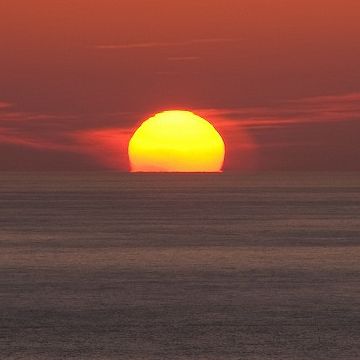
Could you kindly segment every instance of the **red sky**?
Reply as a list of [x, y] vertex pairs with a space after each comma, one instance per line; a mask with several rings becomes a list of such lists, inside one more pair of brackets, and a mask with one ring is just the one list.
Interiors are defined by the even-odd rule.
[[166, 109], [190, 109], [211, 120], [221, 132], [227, 145], [228, 154], [225, 170], [360, 170], [360, 20], [360, 2], [356, 0], [304, 0], [300, 1], [278, 0], [152, 0], [12, 0], [0, 2], [0, 170], [83, 170], [112, 169], [127, 170], [127, 140], [137, 124], [155, 112]]

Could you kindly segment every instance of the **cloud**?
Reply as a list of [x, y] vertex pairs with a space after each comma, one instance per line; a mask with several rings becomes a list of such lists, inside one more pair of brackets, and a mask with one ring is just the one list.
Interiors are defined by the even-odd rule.
[[75, 132], [72, 136], [76, 142], [82, 146], [84, 152], [88, 154], [91, 158], [96, 159], [98, 163], [109, 169], [115, 170], [128, 169], [128, 164], [127, 147], [132, 135], [132, 129], [110, 128], [103, 128], [101, 129], [93, 129]]
[[12, 105], [11, 103], [0, 101], [0, 110], [2, 109], [11, 107]]
[[180, 57], [181, 56], [177, 57], [170, 57], [166, 60], [176, 62], [182, 62], [195, 61], [200, 60], [200, 57], [196, 56], [184, 56]]
[[246, 153], [243, 148], [233, 149], [241, 144], [239, 135], [243, 130], [253, 142], [253, 151], [250, 157], [253, 161], [251, 170], [274, 171], [286, 171], [290, 170], [303, 171], [360, 171], [360, 148], [358, 144], [358, 135], [360, 131], [360, 93], [306, 98], [275, 103], [269, 106], [217, 109], [198, 109], [199, 113], [222, 128], [224, 133], [228, 138], [232, 153], [228, 168], [245, 169], [240, 161]]
[[360, 93], [352, 93], [350, 94], [329, 96], [313, 97], [287, 101], [264, 107], [250, 107], [219, 109], [198, 109], [198, 111], [208, 116], [223, 122], [229, 126], [240, 126], [248, 128], [262, 128], [288, 126], [300, 124], [312, 124], [319, 123], [340, 122], [358, 120], [360, 121]]
[[[58, 169], [66, 169], [66, 162], [60, 159], [68, 159], [72, 157], [81, 162], [80, 169], [87, 169], [91, 168], [121, 170], [127, 169], [127, 143], [131, 133], [134, 122], [129, 120], [134, 117], [138, 119], [140, 115], [127, 112], [88, 115], [76, 114], [54, 114], [21, 112], [14, 109], [3, 108], [0, 112], [0, 149], [8, 149], [0, 153], [0, 169], [12, 169], [12, 163], [14, 169], [24, 168], [31, 169], [31, 163], [27, 163], [31, 157], [35, 170], [39, 168], [40, 164], [44, 164], [45, 170]], [[69, 161], [69, 170], [76, 169], [75, 161]], [[61, 166], [50, 161], [51, 156], [61, 161]], [[11, 162], [11, 157], [17, 162]], [[94, 165], [91, 167], [91, 160]]]
[[209, 38], [207, 39], [197, 39], [179, 42], [150, 42], [138, 43], [118, 44], [114, 44], [96, 45], [95, 48], [101, 50], [116, 50], [137, 49], [158, 48], [177, 47], [181, 47], [195, 45], [208, 44], [231, 43], [238, 42], [240, 39], [224, 38]]
[[13, 144], [30, 147], [36, 149], [43, 149], [67, 151], [73, 151], [76, 146], [67, 140], [67, 134], [75, 122], [79, 120], [76, 116], [70, 115], [32, 113], [17, 111], [15, 108], [7, 109], [0, 111], [0, 143]]
[[[257, 169], [269, 170], [308, 169], [344, 169], [351, 170], [359, 168], [360, 149], [357, 138], [360, 131], [360, 93], [334, 96], [313, 97], [274, 103], [268, 106], [215, 109], [210, 108], [190, 109], [212, 122], [224, 137], [227, 148], [226, 169], [252, 170]], [[59, 164], [52, 165], [51, 156], [61, 162], [61, 168], [66, 169], [68, 159], [76, 159], [69, 163], [69, 169], [74, 169], [78, 160], [81, 168], [90, 168], [92, 163], [94, 168], [104, 169], [124, 170], [128, 169], [127, 144], [139, 119], [143, 118], [144, 114], [127, 112], [105, 113], [88, 115], [78, 114], [55, 114], [18, 112], [15, 106], [6, 105], [0, 111], [0, 146], [3, 150], [0, 154], [0, 169], [9, 168], [16, 162], [16, 169], [30, 169], [32, 160], [36, 169], [44, 165], [45, 170], [60, 168]]]
[[85, 154], [74, 152], [64, 151], [57, 149], [45, 149], [30, 147], [26, 145], [0, 142], [0, 171], [53, 171], [95, 171], [101, 169], [101, 165], [94, 162], [93, 158]]

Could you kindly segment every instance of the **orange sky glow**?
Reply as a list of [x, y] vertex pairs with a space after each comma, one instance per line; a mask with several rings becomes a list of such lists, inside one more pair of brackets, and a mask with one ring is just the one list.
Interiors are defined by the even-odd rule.
[[224, 171], [326, 170], [351, 171], [360, 170], [358, 136], [360, 132], [360, 3], [356, 0], [306, 0], [297, 2], [285, 0], [208, 0], [204, 1], [132, 0], [51, 0], [12, 0], [0, 2], [0, 170], [129, 170], [127, 147], [129, 139], [139, 124], [154, 114], [169, 109], [190, 110], [210, 121], [218, 129], [226, 144], [227, 152]]

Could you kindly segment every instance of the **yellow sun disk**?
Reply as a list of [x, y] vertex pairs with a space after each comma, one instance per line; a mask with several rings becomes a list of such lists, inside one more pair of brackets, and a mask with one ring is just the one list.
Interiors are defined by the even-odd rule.
[[158, 114], [142, 123], [142, 125], [137, 129], [129, 143], [129, 158], [132, 172], [220, 172], [223, 164], [225, 152], [225, 146], [222, 138], [213, 126], [208, 122], [202, 118], [188, 111], [167, 111]]

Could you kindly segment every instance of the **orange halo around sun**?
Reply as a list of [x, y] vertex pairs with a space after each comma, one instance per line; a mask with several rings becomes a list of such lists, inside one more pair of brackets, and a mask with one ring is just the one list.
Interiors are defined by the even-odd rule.
[[225, 147], [223, 139], [214, 127], [207, 121], [191, 112], [187, 111], [174, 110], [159, 113], [143, 122], [135, 132], [130, 140], [128, 150], [131, 169], [132, 172], [221, 172], [224, 160], [225, 152]]

